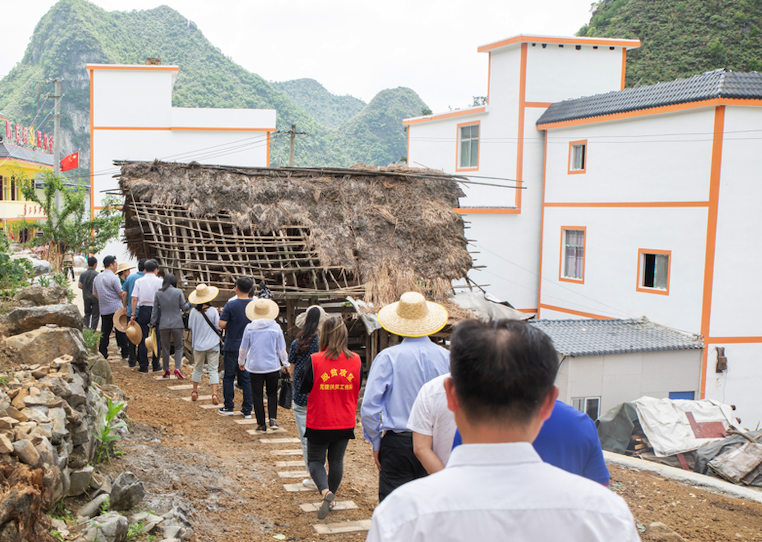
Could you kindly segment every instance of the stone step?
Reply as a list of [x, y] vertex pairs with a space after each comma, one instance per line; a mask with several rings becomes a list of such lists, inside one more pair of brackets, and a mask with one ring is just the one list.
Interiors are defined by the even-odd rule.
[[[201, 395], [196, 399], [199, 401], [211, 400], [212, 399], [212, 395]], [[180, 398], [183, 400], [188, 402], [192, 401], [192, 397], [189, 396], [187, 397]]]
[[284, 489], [288, 492], [317, 492], [316, 489], [305, 486], [301, 483], [297, 483], [293, 484], [283, 484]]
[[271, 451], [272, 456], [273, 455], [282, 456], [291, 456], [302, 455], [303, 453], [301, 449], [297, 449], [299, 450], [275, 450]]
[[193, 388], [193, 384], [184, 384], [180, 385], [168, 386], [167, 389], [176, 391], [183, 390], [192, 390]]
[[[297, 443], [301, 443], [300, 439], [296, 438], [274, 438], [272, 439], [262, 438], [258, 440], [263, 443], [270, 444], [278, 444]], [[250, 430], [246, 433], [252, 434], [256, 434], [254, 430]]]
[[[338, 511], [358, 509], [358, 506], [352, 501], [340, 501], [337, 500], [334, 507], [331, 511], [331, 513]], [[302, 511], [307, 512], [317, 512], [319, 509], [322, 503], [306, 503], [298, 505]]]
[[168, 378], [164, 378], [163, 376], [163, 372], [162, 375], [155, 377], [155, 380], [159, 381], [163, 380], [167, 381], [172, 380], [180, 380], [173, 374], [171, 374]]
[[350, 521], [338, 523], [318, 524], [312, 526], [318, 534], [337, 534], [355, 532], [361, 532], [368, 531], [371, 525], [371, 521], [369, 518], [368, 520]]
[[281, 467], [285, 468], [292, 467], [300, 467], [304, 466], [304, 462], [302, 461], [277, 461], [275, 464], [276, 467]]
[[309, 477], [309, 473], [305, 470], [300, 470], [296, 471], [282, 471], [276, 472], [280, 478], [301, 478], [303, 479]]

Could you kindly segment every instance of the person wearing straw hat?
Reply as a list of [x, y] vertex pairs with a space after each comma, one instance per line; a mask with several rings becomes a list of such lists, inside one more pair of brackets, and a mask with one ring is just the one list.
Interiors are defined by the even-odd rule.
[[135, 266], [127, 263], [121, 263], [118, 267], [116, 275], [119, 279], [122, 286], [131, 273], [130, 274], [131, 269], [135, 269]]
[[366, 440], [371, 442], [375, 461], [379, 474], [379, 500], [383, 501], [394, 489], [412, 480], [426, 476], [426, 471], [414, 454], [411, 430], [407, 427], [413, 404], [421, 387], [429, 381], [449, 371], [449, 352], [431, 341], [428, 336], [441, 330], [447, 324], [448, 314], [445, 308], [436, 303], [426, 301], [422, 293], [408, 292], [401, 296], [400, 300], [381, 309], [378, 314], [379, 323], [389, 332], [404, 338], [399, 345], [385, 349], [374, 359], [369, 373], [361, 409], [363, 432]]
[[288, 371], [289, 363], [285, 340], [281, 327], [275, 320], [280, 312], [279, 306], [273, 300], [256, 298], [246, 306], [246, 316], [251, 322], [245, 328], [240, 345], [238, 361], [239, 368], [249, 373], [254, 412], [257, 420], [257, 427], [255, 431], [263, 433], [267, 431], [263, 398], [263, 391], [266, 385], [268, 401], [269, 426], [277, 430], [277, 413], [278, 401], [277, 396], [279, 376], [281, 369]]
[[218, 396], [220, 339], [221, 333], [218, 326], [219, 316], [217, 309], [209, 305], [217, 296], [220, 291], [217, 287], [199, 284], [194, 291], [189, 294], [189, 303], [194, 305], [195, 310], [191, 310], [189, 317], [188, 326], [192, 333], [192, 344], [194, 360], [194, 367], [191, 379], [193, 386], [191, 400], [195, 402], [198, 398], [198, 385], [202, 378], [204, 363], [208, 363], [208, 372], [212, 395], [212, 404], [219, 404]]

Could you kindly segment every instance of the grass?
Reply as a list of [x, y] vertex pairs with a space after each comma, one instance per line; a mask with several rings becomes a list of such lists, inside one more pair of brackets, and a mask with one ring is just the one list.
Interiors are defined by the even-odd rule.
[[96, 349], [100, 341], [101, 336], [101, 332], [99, 332], [89, 328], [83, 328], [83, 339], [89, 351], [95, 352]]

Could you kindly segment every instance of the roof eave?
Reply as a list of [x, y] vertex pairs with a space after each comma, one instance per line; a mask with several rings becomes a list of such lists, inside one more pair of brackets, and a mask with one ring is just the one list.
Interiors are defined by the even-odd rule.
[[505, 39], [480, 46], [477, 48], [477, 52], [489, 52], [523, 43], [543, 43], [598, 46], [619, 47], [630, 49], [639, 48], [641, 44], [640, 40], [634, 39], [621, 39], [559, 36], [551, 36], [520, 34]]

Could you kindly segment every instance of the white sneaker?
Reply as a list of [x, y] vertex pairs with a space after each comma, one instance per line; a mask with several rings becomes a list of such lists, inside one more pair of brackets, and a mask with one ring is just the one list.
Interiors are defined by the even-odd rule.
[[317, 489], [317, 487], [314, 481], [310, 478], [306, 479], [304, 479], [302, 483], [305, 486], [313, 489]]

